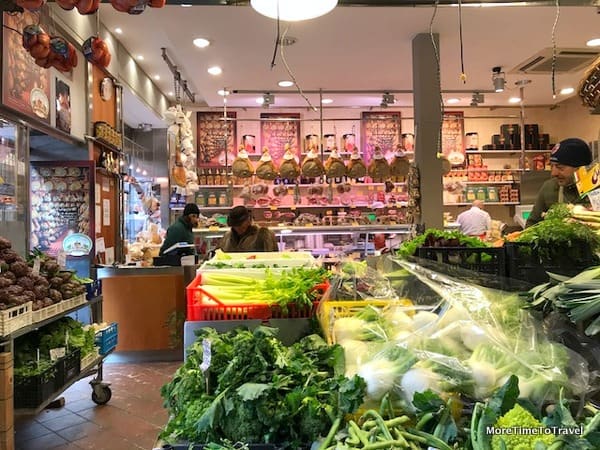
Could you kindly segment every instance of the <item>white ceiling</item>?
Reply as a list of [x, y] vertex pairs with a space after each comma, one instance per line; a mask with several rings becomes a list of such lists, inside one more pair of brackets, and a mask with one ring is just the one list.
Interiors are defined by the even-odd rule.
[[[156, 84], [165, 94], [173, 90], [173, 77], [162, 57], [162, 46], [187, 82], [189, 89], [195, 93], [197, 106], [221, 107], [224, 100], [216, 91], [225, 87], [233, 91], [256, 91], [248, 94], [231, 94], [228, 99], [229, 107], [257, 107], [256, 99], [261, 93], [286, 90], [291, 94], [275, 94], [275, 107], [308, 106], [295, 89], [277, 87], [278, 80], [290, 79], [279, 52], [274, 69], [270, 67], [276, 36], [276, 21], [263, 17], [247, 6], [195, 6], [187, 8], [173, 5], [160, 9], [147, 8], [140, 16], [118, 13], [111, 5], [102, 3], [100, 19], [111, 30], [120, 26], [124, 34], [116, 36], [132, 55], [143, 54], [144, 60], [138, 63], [149, 76], [161, 75]], [[281, 32], [298, 39], [297, 43], [284, 49], [285, 59], [301, 88], [308, 91], [325, 90], [324, 96], [334, 99], [333, 107], [367, 106], [379, 107], [383, 91], [412, 91], [412, 40], [418, 33], [428, 33], [434, 10], [433, 6], [413, 7], [338, 7], [329, 14], [309, 21], [281, 24]], [[462, 7], [464, 69], [467, 76], [466, 84], [460, 80], [459, 8], [451, 6], [440, 6], [433, 20], [432, 31], [439, 34], [440, 46], [441, 85], [445, 98], [460, 97], [459, 106], [469, 106], [473, 91], [485, 92], [484, 106], [507, 106], [509, 97], [520, 94], [515, 82], [525, 79], [532, 81], [525, 89], [525, 105], [552, 105], [568, 98], [557, 94], [562, 87], [577, 87], [586, 69], [555, 75], [557, 98], [553, 99], [551, 74], [514, 73], [513, 69], [544, 49], [551, 48], [553, 43], [552, 31], [557, 15], [556, 7], [541, 6]], [[555, 30], [555, 43], [558, 48], [591, 50], [584, 43], [593, 38], [600, 38], [600, 15], [594, 6], [560, 7]], [[127, 123], [153, 122], [157, 119], [140, 111], [141, 102], [129, 109], [126, 101], [125, 112]], [[493, 66], [501, 66], [506, 73], [507, 87], [504, 93], [491, 93]], [[395, 93], [396, 106], [412, 106], [412, 94]], [[206, 37], [213, 43], [207, 49], [198, 49], [191, 43], [194, 37]], [[220, 65], [224, 72], [217, 77], [207, 74], [207, 67]], [[320, 103], [318, 93], [308, 95], [313, 105]], [[334, 91], [370, 91], [366, 93], [330, 94]], [[131, 113], [136, 115], [135, 121], [127, 118]]]

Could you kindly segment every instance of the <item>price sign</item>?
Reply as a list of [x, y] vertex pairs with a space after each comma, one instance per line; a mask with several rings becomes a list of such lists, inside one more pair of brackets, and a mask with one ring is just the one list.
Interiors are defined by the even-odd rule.
[[276, 211], [278, 209], [277, 206], [270, 206], [270, 210], [272, 211]]
[[217, 226], [212, 225], [214, 226], [209, 226], [208, 229], [210, 231], [218, 231], [219, 229], [219, 227]]
[[41, 263], [41, 261], [39, 257], [36, 257], [34, 261], [34, 265], [33, 266], [32, 271], [34, 275], [39, 275]]
[[296, 211], [296, 206], [294, 205], [295, 206], [290, 206], [290, 210], [294, 211], [295, 209]]
[[202, 362], [199, 366], [200, 370], [204, 373], [210, 367], [211, 363], [212, 356], [211, 349], [211, 344], [210, 340], [206, 339], [203, 339], [202, 344], [203, 353], [202, 356]]
[[60, 347], [58, 348], [50, 349], [50, 357], [51, 361], [55, 361], [66, 356], [66, 351], [65, 347]]
[[307, 223], [306, 222], [305, 227], [313, 227], [313, 224], [311, 223]]

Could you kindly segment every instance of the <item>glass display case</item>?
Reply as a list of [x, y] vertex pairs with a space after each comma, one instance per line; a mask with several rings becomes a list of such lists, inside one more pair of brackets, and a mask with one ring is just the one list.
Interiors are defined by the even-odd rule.
[[27, 199], [27, 184], [25, 166], [27, 149], [25, 128], [0, 118], [0, 236], [4, 237], [11, 241], [16, 251], [21, 255], [25, 254], [27, 245], [26, 209]]

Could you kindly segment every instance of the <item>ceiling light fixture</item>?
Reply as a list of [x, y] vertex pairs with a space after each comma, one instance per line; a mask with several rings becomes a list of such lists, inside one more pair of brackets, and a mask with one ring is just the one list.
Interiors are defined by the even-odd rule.
[[158, 80], [156, 81], [160, 80], [160, 75], [156, 74], [158, 75], [155, 75], [153, 76], [154, 80]]
[[505, 75], [500, 66], [497, 66], [492, 69], [492, 79], [495, 92], [499, 93], [504, 91], [505, 85]]
[[144, 60], [144, 56], [142, 55], [137, 55], [136, 58], [138, 61], [142, 61]]
[[195, 38], [193, 41], [193, 43], [196, 47], [201, 48], [205, 48], [209, 46], [210, 45], [210, 41], [208, 39], [204, 38]]
[[222, 89], [217, 91], [218, 95], [222, 96], [226, 96], [230, 94], [230, 91], [225, 89]]
[[173, 96], [175, 94], [171, 91], [170, 91], [166, 94], [169, 96]]
[[600, 46], [600, 38], [595, 38], [586, 42], [586, 45], [590, 47], [593, 47]]
[[333, 103], [333, 99], [329, 98], [323, 98], [321, 101], [322, 104], [329, 104]]
[[312, 19], [326, 14], [335, 8], [339, 0], [275, 0], [251, 0], [250, 3], [253, 9], [259, 13], [270, 18], [286, 21], [298, 21]]
[[512, 97], [510, 98], [509, 99], [509, 103], [518, 103], [522, 100], [521, 99], [520, 97]]
[[563, 95], [568, 95], [572, 94], [575, 90], [573, 87], [569, 87], [561, 89], [560, 94]]
[[217, 66], [212, 66], [207, 69], [207, 72], [212, 75], [216, 76], [221, 74], [222, 72], [222, 71], [221, 67]]
[[290, 87], [294, 85], [295, 84], [291, 81], [287, 80], [281, 80], [283, 81], [279, 81], [278, 84], [281, 87]]
[[471, 106], [477, 107], [479, 104], [484, 103], [485, 100], [484, 95], [478, 92], [474, 92], [472, 96], [472, 97], [470, 105]]
[[120, 34], [124, 33], [123, 32], [123, 30], [119, 27], [118, 27], [114, 29], [115, 33]]
[[446, 100], [447, 105], [448, 104], [456, 104], [460, 102], [460, 99], [458, 98], [450, 98]]
[[265, 93], [262, 98], [263, 101], [262, 102], [263, 107], [267, 108], [274, 103], [275, 96], [274, 95], [269, 93]]
[[264, 103], [264, 99], [263, 97], [259, 97], [255, 99], [255, 102], [258, 104], [262, 105]]
[[185, 4], [183, 3], [179, 6], [186, 8], [192, 7], [192, 4]]
[[382, 96], [382, 99], [379, 107], [386, 108], [391, 104], [395, 104], [395, 99], [394, 95], [389, 93], [390, 92], [385, 92]]

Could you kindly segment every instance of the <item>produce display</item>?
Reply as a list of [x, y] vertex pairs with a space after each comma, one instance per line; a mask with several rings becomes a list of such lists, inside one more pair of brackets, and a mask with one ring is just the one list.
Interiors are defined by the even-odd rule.
[[[596, 372], [588, 369], [587, 360], [568, 348], [547, 338], [541, 322], [531, 314], [530, 305], [522, 295], [488, 289], [457, 280], [409, 262], [387, 257], [380, 259], [377, 271], [363, 262], [346, 262], [340, 267], [316, 313], [326, 341], [312, 335], [288, 348], [281, 346], [270, 329], [259, 327], [253, 332], [238, 329], [222, 334], [207, 328], [198, 331], [198, 339], [188, 350], [188, 358], [161, 392], [171, 418], [161, 436], [167, 443], [204, 443], [207, 448], [227, 450], [249, 448], [247, 444], [276, 443], [278, 448], [331, 450], [370, 449], [507, 450], [591, 450], [600, 448], [600, 410], [587, 399], [599, 387]], [[589, 300], [586, 312], [593, 310], [594, 293], [597, 267], [570, 279], [561, 276], [529, 293], [530, 300], [579, 294]], [[219, 280], [219, 271], [253, 271], [251, 267], [235, 269], [230, 266], [201, 273]], [[241, 288], [262, 278], [249, 277], [238, 282]], [[301, 380], [295, 370], [308, 378]]]
[[36, 310], [86, 292], [85, 287], [75, 279], [73, 272], [61, 271], [55, 260], [44, 255], [39, 274], [34, 274], [29, 264], [11, 248], [11, 242], [0, 236], [0, 310], [32, 301], [32, 310]]
[[297, 449], [303, 444], [310, 444], [318, 435], [325, 435], [332, 425], [342, 423], [346, 415], [354, 412], [362, 402], [365, 383], [358, 377], [346, 378], [343, 374], [343, 352], [339, 346], [328, 346], [319, 336], [310, 335], [288, 348], [282, 345], [272, 328], [259, 327], [253, 332], [241, 329], [221, 334], [210, 328], [202, 329], [195, 344], [190, 348], [185, 362], [177, 371], [172, 381], [160, 390], [171, 418], [161, 436], [167, 442], [219, 442], [224, 439], [233, 442], [281, 444], [287, 448]]
[[424, 247], [466, 247], [473, 248], [490, 247], [488, 244], [477, 238], [466, 235], [458, 231], [446, 231], [435, 229], [427, 229], [423, 234], [418, 236], [413, 239], [405, 241], [400, 245], [397, 252], [398, 256], [416, 256], [419, 248]]

